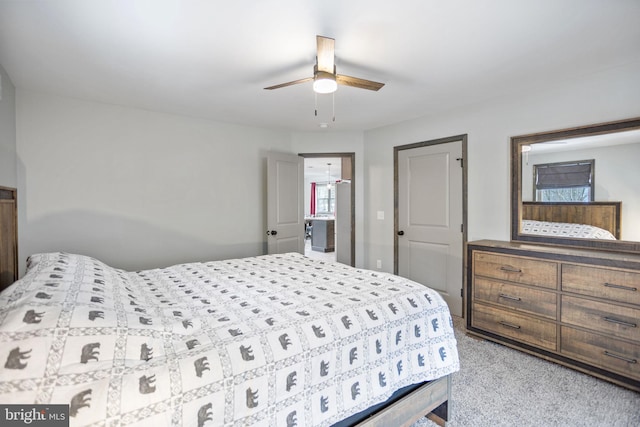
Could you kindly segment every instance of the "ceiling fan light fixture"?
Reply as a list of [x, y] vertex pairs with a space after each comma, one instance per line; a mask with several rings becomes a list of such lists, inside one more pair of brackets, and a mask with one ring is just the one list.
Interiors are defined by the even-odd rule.
[[318, 71], [314, 78], [313, 89], [316, 93], [323, 94], [327, 94], [335, 92], [337, 89], [336, 75], [322, 71]]

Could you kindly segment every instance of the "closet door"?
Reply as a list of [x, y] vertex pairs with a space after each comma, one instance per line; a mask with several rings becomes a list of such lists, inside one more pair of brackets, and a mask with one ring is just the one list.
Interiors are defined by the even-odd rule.
[[462, 139], [456, 139], [450, 142], [420, 146], [399, 151], [397, 163], [398, 183], [397, 230], [398, 275], [408, 278], [438, 291], [447, 303], [452, 314], [458, 316], [462, 316], [463, 250], [463, 171], [460, 160], [462, 156]]
[[4, 187], [0, 187], [0, 291], [12, 284], [18, 277], [17, 235], [17, 218], [16, 189]]

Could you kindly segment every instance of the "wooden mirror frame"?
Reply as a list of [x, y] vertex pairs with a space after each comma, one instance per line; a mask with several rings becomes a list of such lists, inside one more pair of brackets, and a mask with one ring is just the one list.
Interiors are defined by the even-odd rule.
[[627, 131], [636, 129], [640, 129], [640, 118], [634, 118], [614, 122], [610, 122], [560, 130], [526, 135], [511, 137], [511, 146], [511, 241], [531, 242], [556, 245], [575, 246], [584, 248], [622, 252], [640, 253], [640, 242], [619, 240], [605, 240], [570, 238], [539, 236], [519, 233], [522, 216], [522, 158], [521, 151], [523, 145], [595, 135]]

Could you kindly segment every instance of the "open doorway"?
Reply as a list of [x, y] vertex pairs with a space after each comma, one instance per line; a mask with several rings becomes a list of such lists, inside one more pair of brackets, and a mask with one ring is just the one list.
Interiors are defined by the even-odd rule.
[[305, 237], [305, 254], [309, 257], [338, 262], [353, 266], [355, 265], [355, 188], [354, 175], [355, 153], [306, 153], [300, 154], [304, 159], [304, 195]]

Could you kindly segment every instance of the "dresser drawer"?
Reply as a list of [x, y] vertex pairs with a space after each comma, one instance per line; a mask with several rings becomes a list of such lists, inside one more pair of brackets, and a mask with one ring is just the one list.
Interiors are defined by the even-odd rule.
[[640, 273], [596, 267], [567, 264], [563, 264], [561, 275], [562, 290], [606, 299], [640, 305]]
[[488, 302], [510, 308], [517, 311], [535, 314], [556, 320], [556, 312], [557, 294], [553, 292], [532, 288], [525, 287], [499, 281], [477, 277], [475, 277], [474, 289], [474, 293], [473, 297], [477, 300]]
[[492, 307], [479, 303], [473, 303], [474, 316], [472, 319], [472, 326], [490, 332], [526, 343], [535, 346], [551, 350], [556, 350], [556, 346], [557, 328], [555, 323], [516, 313], [512, 311]]
[[583, 361], [589, 364], [636, 379], [640, 379], [640, 346], [636, 344], [631, 344], [606, 336], [579, 330], [569, 327], [562, 326], [561, 329], [561, 353], [572, 358]]
[[518, 283], [533, 285], [553, 289], [557, 289], [557, 281], [558, 263], [545, 261], [485, 252], [477, 251], [474, 256], [474, 273], [481, 276]]
[[611, 335], [617, 337], [636, 341], [640, 344], [640, 309], [624, 307], [604, 302], [595, 301], [564, 295], [561, 300], [561, 322], [567, 323]]

